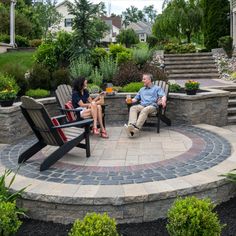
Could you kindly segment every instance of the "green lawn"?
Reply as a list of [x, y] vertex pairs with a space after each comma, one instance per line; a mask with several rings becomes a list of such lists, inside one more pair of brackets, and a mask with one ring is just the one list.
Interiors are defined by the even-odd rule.
[[33, 56], [34, 52], [8, 52], [10, 53], [6, 53], [0, 54], [0, 72], [3, 70], [6, 65], [11, 65], [18, 64], [22, 69], [26, 71], [32, 67], [33, 63]]

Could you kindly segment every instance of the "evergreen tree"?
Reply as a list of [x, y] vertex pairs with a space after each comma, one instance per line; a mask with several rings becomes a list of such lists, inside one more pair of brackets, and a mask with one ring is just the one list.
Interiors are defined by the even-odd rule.
[[204, 40], [205, 47], [209, 50], [213, 48], [217, 48], [218, 46], [218, 41], [220, 37], [225, 36], [230, 34], [230, 2], [227, 0], [202, 0], [201, 4], [204, 12], [203, 26]]
[[138, 43], [139, 41], [139, 39], [137, 35], [133, 29], [128, 29], [126, 30], [121, 30], [120, 34], [117, 37], [117, 42], [122, 43], [120, 44], [124, 44], [127, 46], [125, 47], [130, 47], [130, 46]]
[[103, 10], [101, 4], [93, 4], [86, 0], [75, 0], [75, 4], [68, 2], [68, 10], [69, 14], [76, 16], [73, 19], [73, 24], [72, 28], [74, 31], [73, 58], [79, 56], [83, 53], [88, 52], [91, 48], [95, 46], [103, 36], [104, 32], [108, 30], [107, 25], [99, 18]]

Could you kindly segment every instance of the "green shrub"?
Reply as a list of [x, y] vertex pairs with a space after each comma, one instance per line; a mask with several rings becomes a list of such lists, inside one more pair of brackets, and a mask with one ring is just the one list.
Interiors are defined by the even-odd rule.
[[137, 66], [134, 62], [130, 61], [129, 62], [121, 64], [118, 71], [114, 77], [112, 81], [112, 83], [116, 86], [123, 86], [132, 82], [140, 82], [141, 80], [141, 75], [142, 75]]
[[15, 80], [12, 76], [8, 75], [6, 75], [0, 74], [0, 100], [4, 100], [15, 99], [17, 94], [19, 90], [19, 88]]
[[174, 84], [169, 84], [169, 91], [172, 92], [179, 92], [181, 90], [181, 86], [179, 84], [173, 83]]
[[25, 76], [26, 71], [23, 66], [19, 64], [8, 63], [6, 64], [5, 64], [3, 69], [2, 70], [3, 73], [6, 74], [7, 74], [13, 77], [20, 88], [18, 95], [24, 95], [28, 87], [28, 82]]
[[121, 29], [120, 33], [119, 34], [116, 38], [119, 43], [126, 45], [126, 47], [131, 47], [133, 45], [138, 43], [139, 42], [139, 38], [138, 36], [133, 29]]
[[191, 44], [181, 44], [173, 43], [169, 43], [165, 45], [164, 48], [165, 53], [173, 54], [184, 53], [192, 53], [196, 52], [196, 48], [195, 45]]
[[233, 53], [234, 48], [233, 45], [233, 38], [230, 36], [223, 36], [225, 37], [220, 37], [218, 41], [219, 46], [223, 48], [225, 51], [228, 57], [231, 58]]
[[149, 73], [153, 75], [154, 80], [162, 80], [166, 81], [168, 80], [167, 76], [161, 69], [156, 66], [152, 64], [147, 63], [145, 64], [144, 64], [140, 71], [141, 74]]
[[121, 52], [117, 54], [117, 62], [119, 66], [121, 63], [124, 63], [131, 60], [132, 56], [131, 58], [131, 53], [129, 52]]
[[220, 236], [223, 225], [221, 225], [219, 220], [217, 214], [213, 212], [215, 206], [209, 199], [201, 200], [194, 197], [187, 197], [184, 199], [179, 199], [175, 201], [173, 205], [169, 210], [167, 215], [168, 217], [167, 229], [170, 235], [171, 236]]
[[55, 56], [57, 60], [58, 64], [58, 67], [68, 67], [70, 63], [71, 51], [71, 46], [73, 39], [72, 34], [64, 31], [59, 31], [57, 34], [56, 39], [52, 42], [55, 48]]
[[37, 47], [41, 45], [42, 44], [42, 40], [40, 39], [34, 39], [29, 41], [29, 46], [32, 47]]
[[35, 89], [39, 88], [49, 90], [51, 89], [50, 86], [51, 75], [48, 69], [44, 66], [40, 64], [35, 64], [31, 70], [29, 76], [29, 88], [31, 89]]
[[113, 87], [113, 91], [118, 92], [122, 92], [122, 87], [120, 86], [113, 86], [112, 89]]
[[101, 75], [97, 69], [96, 67], [95, 70], [93, 70], [89, 78], [89, 82], [90, 81], [94, 84], [98, 86], [101, 86], [103, 80], [103, 76]]
[[99, 93], [100, 89], [101, 90], [99, 86], [95, 84], [88, 84], [88, 89], [89, 93], [93, 94], [98, 93]]
[[164, 45], [164, 52], [168, 54], [173, 54], [178, 53], [179, 47], [179, 45], [175, 43], [168, 43]]
[[158, 38], [154, 35], [150, 35], [149, 37], [148, 35], [147, 42], [149, 44], [149, 48], [153, 48], [158, 45], [159, 41]]
[[26, 95], [34, 98], [40, 98], [49, 97], [50, 95], [50, 91], [38, 88], [39, 89], [31, 89], [26, 92]]
[[91, 63], [94, 65], [92, 66], [99, 67], [99, 61], [106, 57], [108, 54], [105, 48], [97, 47], [95, 48], [91, 51]]
[[70, 66], [70, 73], [73, 78], [78, 78], [76, 77], [82, 76], [86, 77], [86, 78], [90, 76], [92, 72], [92, 66], [87, 60], [85, 57], [80, 57], [79, 59], [72, 62]]
[[152, 51], [147, 48], [136, 48], [132, 50], [132, 58], [134, 62], [138, 65], [142, 66], [143, 65], [149, 60], [150, 60], [152, 56]]
[[35, 54], [34, 55], [35, 62], [40, 64], [46, 67], [51, 71], [55, 70], [58, 66], [58, 62], [55, 53], [55, 47], [53, 44], [49, 43], [42, 43], [37, 49]]
[[100, 62], [100, 68], [99, 70], [102, 75], [104, 80], [107, 82], [111, 82], [113, 78], [116, 74], [118, 70], [118, 66], [116, 61], [115, 61], [110, 57], [106, 56], [108, 57], [103, 58]]
[[20, 226], [23, 223], [18, 219], [18, 215], [19, 213], [17, 210], [15, 201], [11, 202], [0, 201], [0, 235], [6, 236], [15, 234], [18, 230]]
[[[19, 36], [21, 35], [16, 35], [15, 38], [15, 43], [16, 43], [18, 47], [28, 47], [29, 45], [29, 40], [25, 37]], [[0, 42], [6, 43], [10, 43], [10, 35], [7, 35], [3, 34], [1, 35], [0, 36]]]
[[112, 58], [116, 60], [118, 53], [127, 52], [128, 52], [128, 49], [126, 48], [120, 44], [110, 44], [109, 47], [109, 54], [110, 54]]
[[25, 187], [21, 189], [16, 192], [12, 193], [11, 194], [10, 189], [16, 177], [16, 174], [17, 172], [11, 177], [8, 185], [6, 185], [6, 178], [9, 177], [10, 174], [12, 174], [12, 171], [10, 170], [5, 170], [4, 174], [1, 176], [0, 177], [0, 202], [2, 201], [9, 202], [13, 202], [19, 197], [20, 197], [23, 192], [26, 188], [27, 187]]
[[106, 213], [102, 215], [100, 214], [93, 213], [91, 214], [87, 214], [84, 218], [83, 220], [77, 220], [75, 221], [71, 230], [68, 235], [69, 236], [118, 236], [118, 234], [116, 228], [116, 224], [115, 220], [110, 218]]
[[51, 84], [52, 89], [54, 90], [61, 84], [70, 84], [71, 82], [69, 70], [64, 68], [61, 68], [57, 70], [52, 73], [52, 77]]
[[130, 83], [126, 85], [122, 88], [122, 92], [137, 92], [144, 86], [142, 82], [134, 82]]
[[179, 45], [179, 49], [178, 53], [195, 53], [196, 52], [196, 48], [195, 45], [191, 44], [181, 44], [183, 45]]

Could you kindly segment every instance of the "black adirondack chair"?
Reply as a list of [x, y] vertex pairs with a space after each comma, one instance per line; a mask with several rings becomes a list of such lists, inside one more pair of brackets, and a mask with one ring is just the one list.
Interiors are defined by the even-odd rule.
[[[164, 122], [166, 125], [171, 126], [171, 121], [165, 114], [166, 110], [166, 106], [164, 109], [162, 106], [158, 106], [156, 112], [148, 115], [150, 116], [147, 117], [156, 117], [156, 124], [155, 124], [157, 129], [157, 133], [161, 132], [160, 131], [160, 121]], [[159, 80], [153, 82], [154, 84], [162, 88], [166, 95], [168, 100], [169, 87], [169, 84], [165, 81]], [[145, 123], [146, 126], [149, 126], [150, 124], [149, 119], [147, 119], [147, 121]], [[130, 107], [136, 104], [127, 104], [128, 108], [129, 111], [130, 109]]]
[[[21, 163], [26, 161], [43, 148], [48, 145], [57, 146], [59, 147], [43, 161], [40, 166], [40, 171], [46, 170], [55, 163], [73, 148], [76, 147], [82, 148], [86, 150], [86, 157], [90, 156], [89, 128], [91, 123], [92, 123], [92, 119], [88, 119], [80, 121], [67, 123], [64, 120], [62, 124], [58, 123], [60, 119], [65, 118], [65, 114], [57, 117], [50, 117], [44, 105], [27, 96], [23, 96], [21, 99], [22, 103], [21, 108], [23, 114], [37, 138], [39, 141], [19, 156], [18, 163]], [[84, 139], [86, 143], [81, 143]]]

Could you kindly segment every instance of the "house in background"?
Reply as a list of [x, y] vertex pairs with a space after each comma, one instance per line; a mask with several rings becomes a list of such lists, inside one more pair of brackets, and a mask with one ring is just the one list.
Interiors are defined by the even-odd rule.
[[106, 33], [105, 37], [100, 41], [102, 42], [109, 43], [116, 42], [116, 36], [119, 34], [122, 27], [122, 20], [120, 16], [112, 16], [108, 17], [106, 16], [102, 16], [102, 20], [108, 25], [110, 30]]
[[133, 29], [138, 36], [139, 37], [139, 41], [141, 42], [145, 42], [147, 41], [147, 37], [151, 35], [152, 29], [152, 25], [150, 23], [146, 22], [139, 21], [135, 23], [134, 22], [130, 23], [131, 24], [127, 26], [127, 29]]
[[[116, 37], [119, 33], [122, 25], [122, 22], [121, 17], [117, 16], [112, 16], [108, 17], [103, 15], [101, 19], [109, 26], [109, 30], [105, 35], [103, 39], [101, 39], [101, 42], [107, 43], [116, 42]], [[64, 0], [64, 1], [60, 3], [56, 6], [56, 10], [62, 15], [62, 19], [57, 28], [51, 27], [51, 30], [55, 32], [56, 31], [63, 30], [68, 32], [72, 32], [72, 25], [74, 16], [69, 14], [68, 12], [67, 5], [68, 0]]]
[[67, 6], [67, 2], [70, 2], [67, 0], [65, 0], [63, 1], [56, 6], [56, 10], [62, 15], [62, 19], [59, 25], [58, 24], [58, 28], [57, 31], [62, 30], [69, 32], [72, 32], [72, 21], [74, 17], [74, 16], [69, 14], [68, 11]]
[[233, 38], [233, 44], [236, 45], [236, 0], [231, 0], [230, 4], [231, 2], [231, 35]]

